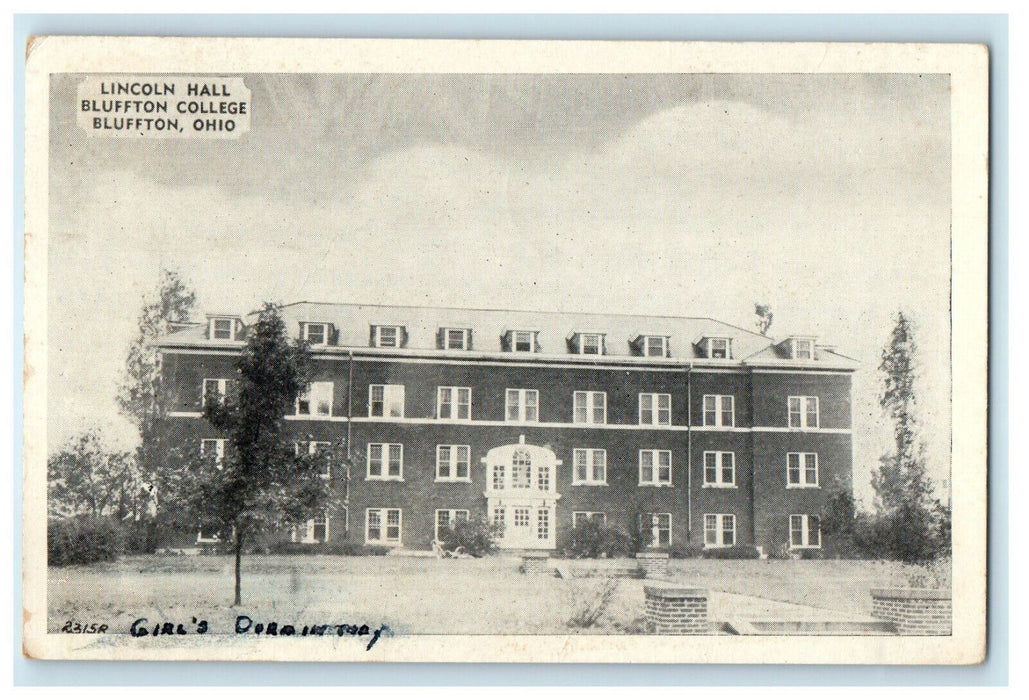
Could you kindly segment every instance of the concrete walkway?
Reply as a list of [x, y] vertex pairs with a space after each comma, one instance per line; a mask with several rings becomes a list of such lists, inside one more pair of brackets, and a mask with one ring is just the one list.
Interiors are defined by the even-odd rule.
[[782, 602], [759, 597], [736, 594], [712, 590], [709, 599], [709, 618], [715, 621], [722, 621], [734, 619], [755, 620], [822, 621], [856, 621], [867, 622], [876, 621], [871, 616]]

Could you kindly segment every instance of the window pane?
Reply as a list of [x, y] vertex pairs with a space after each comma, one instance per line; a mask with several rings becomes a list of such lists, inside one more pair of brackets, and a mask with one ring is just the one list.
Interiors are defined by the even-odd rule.
[[649, 451], [645, 451], [640, 454], [641, 468], [641, 474], [640, 478], [641, 482], [651, 482], [654, 480], [653, 475], [653, 453]]
[[588, 481], [587, 466], [587, 450], [575, 449], [574, 454], [575, 481]]
[[726, 484], [734, 484], [734, 453], [721, 453], [722, 466], [722, 482]]
[[593, 478], [595, 481], [602, 482], [606, 481], [606, 451], [602, 450], [594, 450], [592, 454], [593, 458]]
[[722, 406], [721, 407], [722, 414], [721, 425], [724, 426], [730, 427], [734, 425], [734, 398], [731, 396], [723, 396], [721, 399]]
[[709, 452], [704, 454], [705, 466], [705, 482], [711, 484], [717, 482], [717, 453]]

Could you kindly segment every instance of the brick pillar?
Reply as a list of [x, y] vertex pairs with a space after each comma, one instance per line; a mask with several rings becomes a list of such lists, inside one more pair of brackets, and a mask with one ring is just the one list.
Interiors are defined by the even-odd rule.
[[526, 574], [550, 574], [551, 570], [549, 566], [549, 561], [550, 553], [546, 551], [541, 551], [537, 552], [527, 552], [522, 555], [522, 572]]
[[950, 590], [907, 588], [871, 589], [873, 608], [872, 613], [873, 617], [893, 623], [900, 635], [912, 635], [923, 636], [952, 634], [952, 602]]
[[670, 635], [706, 635], [711, 633], [708, 617], [708, 590], [672, 584], [644, 584], [647, 632], [651, 634]]
[[637, 565], [639, 570], [644, 578], [667, 578], [669, 575], [669, 555], [667, 552], [645, 551], [636, 554]]

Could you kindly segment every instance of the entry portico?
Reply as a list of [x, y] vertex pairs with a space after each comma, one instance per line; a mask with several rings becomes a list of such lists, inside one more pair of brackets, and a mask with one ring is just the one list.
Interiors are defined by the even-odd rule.
[[487, 510], [491, 523], [503, 525], [503, 533], [497, 546], [504, 549], [554, 549], [556, 545], [556, 503], [560, 496], [556, 491], [557, 468], [562, 464], [550, 447], [526, 444], [523, 434], [517, 444], [509, 444], [491, 449], [481, 461], [486, 467], [486, 488]]

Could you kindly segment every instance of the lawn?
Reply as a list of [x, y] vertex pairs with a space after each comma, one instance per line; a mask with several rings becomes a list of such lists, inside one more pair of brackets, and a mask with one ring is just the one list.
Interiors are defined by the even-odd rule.
[[[519, 559], [507, 557], [456, 560], [392, 557], [298, 556], [250, 556], [244, 558], [243, 605], [238, 610], [230, 607], [233, 583], [232, 558], [220, 556], [166, 557], [129, 557], [112, 564], [50, 569], [48, 579], [49, 629], [57, 632], [66, 621], [106, 622], [112, 632], [127, 631], [135, 619], [190, 623], [193, 617], [208, 620], [211, 631], [231, 631], [239, 613], [258, 621], [297, 625], [342, 623], [378, 625], [385, 623], [400, 634], [564, 634], [582, 632], [565, 624], [595, 593], [600, 579], [563, 579], [518, 573]], [[846, 612], [867, 613], [870, 607], [868, 588], [889, 583], [897, 567], [877, 562], [827, 561], [750, 561], [677, 560], [671, 563], [673, 579], [711, 589]], [[640, 629], [644, 606], [642, 580], [622, 579], [602, 620], [587, 632], [608, 634]]]

